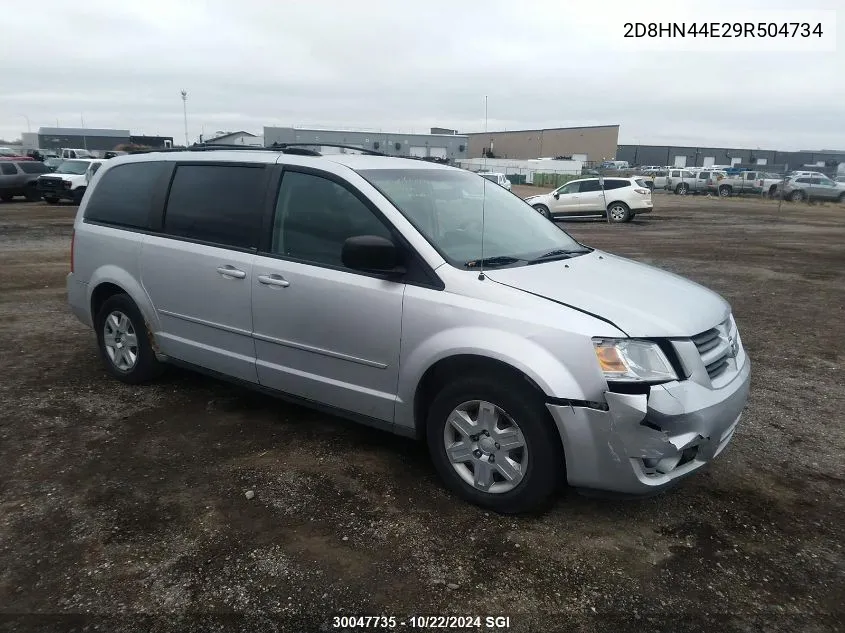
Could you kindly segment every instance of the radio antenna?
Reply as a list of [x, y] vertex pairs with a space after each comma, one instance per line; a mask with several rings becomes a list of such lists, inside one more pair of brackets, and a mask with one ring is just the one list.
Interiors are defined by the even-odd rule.
[[[482, 282], [485, 278], [484, 271], [484, 244], [485, 222], [485, 213], [486, 193], [487, 179], [482, 177], [482, 210], [481, 233], [481, 250], [480, 269], [478, 279]], [[488, 96], [485, 94], [485, 115], [484, 126], [485, 138], [488, 131]], [[487, 151], [485, 147], [483, 154], [484, 156], [484, 164], [485, 170], [487, 165]]]

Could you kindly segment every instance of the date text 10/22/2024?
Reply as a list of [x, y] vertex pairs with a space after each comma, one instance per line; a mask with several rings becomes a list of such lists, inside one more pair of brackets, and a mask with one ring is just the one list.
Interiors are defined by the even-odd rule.
[[505, 630], [510, 628], [511, 620], [509, 616], [476, 616], [415, 615], [406, 617], [388, 616], [333, 616], [332, 621], [332, 627], [339, 629], [380, 629], [388, 631], [402, 628], [423, 630], [430, 629], [470, 629]]

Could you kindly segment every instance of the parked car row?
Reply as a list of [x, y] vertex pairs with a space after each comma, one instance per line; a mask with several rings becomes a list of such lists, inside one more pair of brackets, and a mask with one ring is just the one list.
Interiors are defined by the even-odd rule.
[[43, 162], [35, 160], [0, 161], [0, 200], [9, 201], [18, 196], [24, 197], [29, 201], [36, 201], [42, 199], [53, 205], [61, 200], [68, 200], [78, 204], [81, 200], [89, 182], [104, 161], [97, 159], [83, 159], [61, 160], [53, 168], [47, 161], [52, 159], [47, 159]]

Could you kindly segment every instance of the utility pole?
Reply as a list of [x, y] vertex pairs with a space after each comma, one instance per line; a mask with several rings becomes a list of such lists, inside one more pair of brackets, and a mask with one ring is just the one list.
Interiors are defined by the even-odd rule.
[[187, 148], [189, 144], [188, 135], [187, 112], [187, 91], [183, 89], [181, 92], [181, 97], [183, 101], [184, 130], [185, 138], [185, 147]]

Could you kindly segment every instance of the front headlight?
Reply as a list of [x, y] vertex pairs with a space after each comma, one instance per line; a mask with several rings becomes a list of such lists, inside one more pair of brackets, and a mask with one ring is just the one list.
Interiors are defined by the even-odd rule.
[[677, 379], [677, 375], [667, 357], [656, 343], [648, 341], [629, 339], [593, 339], [596, 356], [603, 374], [608, 381], [641, 382], [663, 382]]

